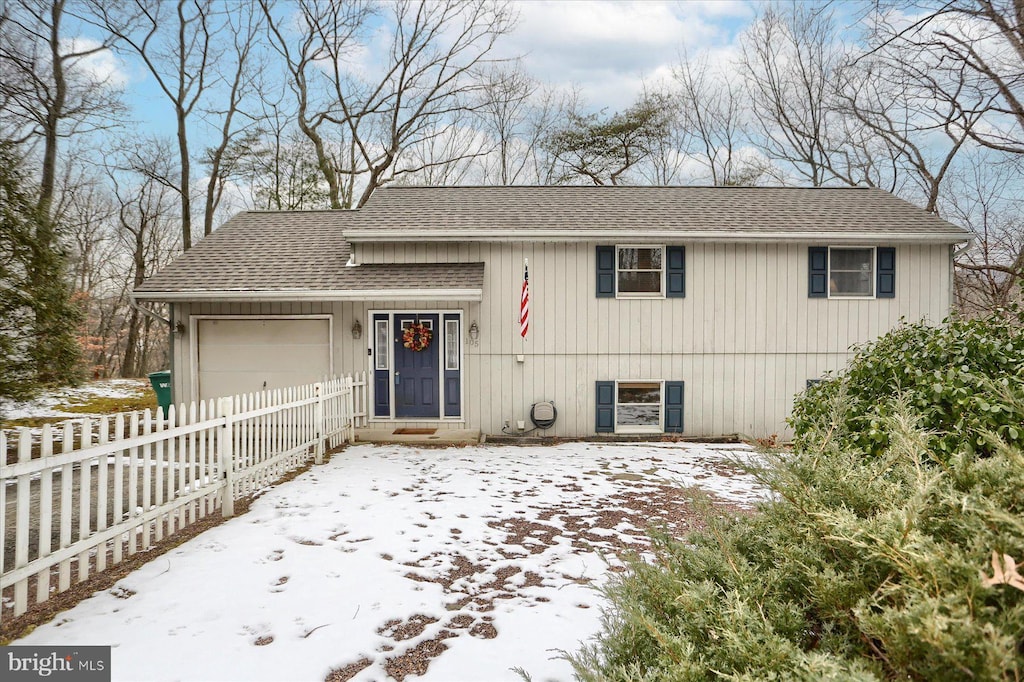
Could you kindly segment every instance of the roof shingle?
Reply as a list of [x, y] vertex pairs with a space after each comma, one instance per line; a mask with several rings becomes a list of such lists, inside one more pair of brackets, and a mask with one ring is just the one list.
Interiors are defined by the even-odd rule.
[[411, 235], [426, 240], [585, 239], [668, 235], [672, 238], [735, 241], [763, 239], [897, 241], [906, 240], [952, 243], [968, 241], [970, 233], [882, 190], [862, 188], [513, 186], [509, 187], [419, 187], [397, 186], [378, 190], [360, 210], [242, 212], [135, 290], [140, 298], [219, 292], [273, 293], [459, 289], [479, 291], [483, 282], [483, 263], [443, 263], [348, 265], [351, 249], [349, 241], [408, 240]]
[[507, 232], [582, 231], [675, 232], [685, 238], [687, 234], [717, 234], [726, 240], [765, 234], [811, 233], [824, 235], [855, 234], [870, 236], [918, 235], [936, 241], [967, 241], [970, 233], [880, 189], [864, 188], [748, 187], [554, 186], [419, 187], [413, 186], [391, 186], [378, 190], [350, 224], [345, 234], [352, 241], [382, 237], [388, 232], [427, 234], [437, 231], [456, 231], [467, 235], [483, 231], [497, 237]]

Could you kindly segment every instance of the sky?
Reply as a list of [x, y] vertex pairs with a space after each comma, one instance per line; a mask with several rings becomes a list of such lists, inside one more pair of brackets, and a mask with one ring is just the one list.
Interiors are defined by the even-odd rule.
[[646, 82], [651, 83], [670, 77], [672, 68], [685, 55], [709, 53], [717, 60], [725, 61], [735, 56], [737, 35], [755, 17], [756, 3], [732, 1], [657, 2], [651, 1], [611, 2], [603, 0], [550, 1], [534, 0], [517, 3], [520, 18], [516, 28], [499, 47], [508, 55], [522, 54], [526, 71], [545, 81], [568, 88], [578, 85], [588, 105], [618, 110], [630, 106]]
[[[737, 36], [754, 19], [759, 3], [730, 0], [663, 1], [659, 0], [520, 0], [514, 3], [519, 19], [514, 29], [499, 41], [494, 54], [500, 58], [520, 58], [525, 71], [545, 83], [567, 89], [577, 88], [585, 104], [595, 109], [622, 110], [630, 105], [644, 86], [670, 77], [672, 68], [685, 55], [709, 54], [714, 61], [727, 62], [735, 57]], [[109, 83], [122, 88], [140, 132], [173, 135], [174, 127], [166, 99], [142, 64], [129, 57], [103, 52], [89, 58], [88, 68], [110, 78]], [[88, 29], [74, 39], [76, 44], [94, 43], [97, 37]]]

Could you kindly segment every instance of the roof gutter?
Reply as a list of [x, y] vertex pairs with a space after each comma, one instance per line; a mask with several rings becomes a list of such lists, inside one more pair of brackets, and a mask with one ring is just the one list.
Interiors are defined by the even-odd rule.
[[133, 298], [150, 301], [173, 302], [227, 300], [258, 302], [293, 301], [429, 301], [445, 300], [466, 301], [481, 301], [483, 297], [482, 288], [451, 288], [453, 289], [363, 290], [256, 290], [186, 291], [146, 291], [133, 293]]
[[[417, 232], [416, 241], [431, 242], [467, 241], [472, 242], [525, 242], [534, 241], [567, 242], [618, 240], [662, 242], [671, 241], [684, 241], [690, 243], [710, 242], [771, 243], [786, 242], [844, 244], [863, 244], [869, 242], [958, 244], [974, 239], [969, 233], [958, 233], [935, 234], [887, 232], [854, 232], [832, 233], [817, 231], [759, 231], [755, 232], [745, 231], [725, 232], [718, 230], [651, 230], [593, 229], [563, 229], [559, 230], [513, 229], [504, 230], [486, 229], [453, 229]], [[352, 243], [377, 242], [408, 242], [408, 233], [393, 229], [347, 229], [343, 233], [346, 240]]]

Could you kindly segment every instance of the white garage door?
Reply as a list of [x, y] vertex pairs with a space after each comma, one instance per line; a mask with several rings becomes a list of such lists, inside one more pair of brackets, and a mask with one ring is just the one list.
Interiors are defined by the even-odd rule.
[[329, 319], [297, 319], [260, 320], [204, 319], [198, 322], [198, 392], [200, 400], [312, 383], [331, 373], [331, 356]]

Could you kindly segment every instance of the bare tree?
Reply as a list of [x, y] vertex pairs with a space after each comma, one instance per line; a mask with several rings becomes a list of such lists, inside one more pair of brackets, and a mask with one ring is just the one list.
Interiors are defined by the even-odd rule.
[[[399, 160], [403, 152], [444, 134], [453, 116], [479, 106], [478, 94], [484, 86], [475, 73], [485, 65], [497, 38], [509, 30], [513, 19], [509, 4], [487, 0], [447, 0], [431, 2], [400, 0], [381, 6], [383, 15], [374, 15], [374, 8], [360, 2], [343, 3], [302, 0], [298, 3], [302, 34], [296, 46], [281, 21], [274, 17], [268, 0], [262, 0], [274, 47], [286, 62], [298, 106], [297, 125], [313, 144], [320, 168], [329, 187], [333, 209], [363, 205], [375, 189], [401, 175], [423, 171], [422, 164], [402, 165]], [[363, 46], [359, 38], [375, 29], [371, 17], [390, 35], [386, 54], [367, 51], [374, 62], [356, 70], [351, 64], [354, 52]], [[459, 159], [436, 160], [448, 164]]]
[[400, 159], [401, 167], [400, 174], [409, 181], [432, 185], [462, 184], [473, 171], [477, 160], [491, 151], [488, 141], [472, 125], [473, 121], [464, 113], [454, 114], [450, 119], [436, 122], [440, 129], [424, 136], [423, 140], [407, 149]]
[[110, 3], [105, 0], [89, 0], [91, 8], [89, 20], [111, 34], [120, 48], [139, 57], [173, 108], [176, 126], [178, 171], [175, 189], [180, 199], [182, 246], [186, 251], [192, 244], [192, 152], [189, 141], [188, 124], [201, 99], [212, 84], [211, 64], [218, 61], [221, 51], [214, 47], [216, 30], [214, 0], [128, 0], [118, 3]]
[[[174, 226], [173, 193], [166, 185], [156, 180], [158, 173], [141, 173], [134, 178], [124, 178], [119, 170], [111, 168], [108, 174], [116, 206], [115, 229], [120, 250], [125, 257], [122, 284], [114, 303], [120, 308], [128, 308], [125, 312], [123, 350], [120, 372], [122, 376], [140, 376], [147, 366], [151, 335], [154, 331], [151, 317], [140, 313], [137, 307], [128, 305], [131, 290], [143, 282], [147, 276], [168, 262], [177, 245]], [[134, 161], [147, 160], [154, 166], [171, 150], [158, 146], [148, 145], [131, 151]]]
[[[36, 206], [41, 214], [50, 219], [59, 173], [59, 145], [61, 140], [116, 124], [123, 108], [111, 78], [88, 68], [88, 59], [109, 50], [109, 42], [96, 42], [72, 38], [65, 29], [69, 3], [65, 0], [10, 0], [0, 6], [0, 98], [3, 103], [5, 136], [19, 144], [38, 140], [40, 149], [40, 173]], [[42, 239], [51, 242], [48, 221], [44, 221]]]
[[754, 116], [760, 129], [765, 152], [771, 160], [786, 164], [811, 186], [821, 186], [835, 177], [830, 156], [832, 149], [842, 145], [836, 141], [831, 100], [833, 76], [841, 56], [834, 46], [834, 30], [830, 14], [817, 5], [794, 3], [788, 6], [770, 5], [762, 14], [743, 39], [741, 63]]
[[649, 153], [644, 162], [638, 165], [638, 175], [650, 184], [661, 186], [680, 184], [691, 163], [689, 151], [693, 136], [692, 128], [688, 124], [683, 108], [683, 103], [677, 92], [670, 91], [666, 86], [659, 90], [650, 89], [645, 85], [640, 96], [640, 100], [660, 102], [665, 129], [663, 135], [653, 137], [650, 142]]
[[1004, 307], [1016, 296], [1020, 296], [1024, 275], [1024, 224], [1019, 207], [1024, 198], [1024, 189], [1019, 185], [1020, 169], [1014, 163], [1000, 162], [997, 155], [986, 149], [976, 149], [963, 156], [961, 164], [948, 180], [950, 186], [943, 196], [941, 209], [951, 219], [971, 230], [975, 235], [975, 242], [968, 248], [959, 253], [957, 259], [956, 291], [959, 309], [966, 314], [985, 312]]
[[962, 116], [969, 120], [981, 114], [986, 124], [982, 126], [964, 125], [973, 140], [993, 149], [1014, 154], [1024, 154], [1024, 8], [1019, 0], [950, 0], [942, 3], [915, 2], [910, 4], [881, 2], [871, 15], [876, 45], [886, 48], [892, 46], [914, 56], [913, 62], [927, 66], [927, 76], [944, 100], [960, 104]]
[[725, 73], [712, 70], [706, 58], [681, 61], [673, 70], [673, 77], [678, 89], [679, 106], [682, 118], [692, 137], [688, 151], [706, 170], [714, 186], [729, 186], [754, 184], [762, 178], [771, 174], [767, 163], [759, 163], [753, 152], [754, 146], [749, 134], [750, 118], [742, 85]]
[[223, 181], [232, 181], [248, 189], [251, 203], [255, 208], [265, 210], [293, 210], [330, 208], [329, 191], [311, 142], [294, 124], [295, 112], [283, 103], [281, 94], [276, 99], [266, 92], [261, 96], [260, 111], [256, 124], [232, 140], [223, 154], [221, 177]]
[[265, 60], [256, 60], [254, 54], [257, 38], [263, 32], [263, 14], [254, 0], [247, 0], [225, 16], [220, 37], [231, 36], [231, 59], [222, 59], [213, 68], [222, 72], [220, 78], [227, 86], [226, 98], [218, 99], [207, 113], [215, 120], [220, 119], [218, 144], [208, 151], [206, 159], [210, 174], [205, 195], [204, 220], [204, 236], [212, 233], [215, 215], [220, 204], [231, 168], [225, 166], [225, 154], [233, 141], [248, 130], [252, 130], [258, 125], [259, 119], [254, 110], [243, 108], [243, 104], [256, 90]]
[[575, 89], [567, 91], [542, 84], [519, 67], [511, 68], [501, 65], [485, 72], [479, 104], [475, 112], [479, 121], [478, 128], [492, 139], [492, 150], [479, 160], [484, 184], [512, 185], [517, 184], [550, 184], [557, 181], [557, 160], [545, 149], [544, 140], [562, 125], [565, 114], [578, 108], [579, 94]]

